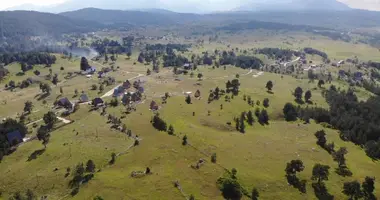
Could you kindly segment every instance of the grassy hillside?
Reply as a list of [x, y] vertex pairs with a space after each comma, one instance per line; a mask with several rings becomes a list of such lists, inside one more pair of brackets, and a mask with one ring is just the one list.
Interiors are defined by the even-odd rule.
[[[127, 150], [134, 140], [119, 132], [110, 130], [110, 125], [106, 123], [107, 119], [97, 111], [89, 112], [89, 107], [85, 105], [81, 106], [80, 111], [70, 116], [75, 122], [52, 133], [51, 140], [46, 150], [34, 160], [27, 161], [32, 153], [43, 148], [39, 141], [33, 141], [20, 146], [16, 152], [6, 157], [0, 164], [1, 190], [6, 197], [10, 192], [23, 191], [29, 188], [41, 195], [48, 195], [49, 199], [71, 199], [68, 184], [73, 175], [65, 176], [67, 167], [73, 169], [76, 164], [93, 159], [97, 169], [101, 169], [89, 183], [82, 185], [79, 193], [73, 199], [93, 199], [97, 194], [106, 199], [182, 199], [180, 191], [174, 187], [173, 181], [179, 181], [186, 196], [192, 194], [198, 199], [223, 199], [216, 185], [216, 180], [224, 174], [224, 169], [236, 168], [238, 172], [237, 176], [242, 185], [250, 191], [254, 187], [258, 187], [261, 199], [315, 199], [310, 179], [312, 166], [317, 162], [331, 166], [330, 179], [326, 183], [330, 193], [338, 200], [346, 197], [341, 193], [343, 182], [351, 180], [363, 180], [365, 176], [380, 176], [378, 172], [379, 163], [371, 161], [360, 148], [349, 143], [342, 142], [335, 130], [326, 129], [328, 141], [335, 142], [337, 147], [348, 147], [347, 163], [354, 175], [348, 178], [339, 177], [333, 170], [337, 165], [326, 151], [317, 146], [314, 133], [324, 127], [316, 124], [304, 125], [300, 122], [288, 123], [283, 120], [282, 109], [285, 102], [294, 102], [290, 91], [300, 85], [304, 90], [312, 89], [313, 100], [317, 105], [326, 106], [320, 89], [315, 90], [315, 83], [310, 83], [306, 80], [297, 80], [287, 76], [283, 78], [279, 75], [266, 73], [256, 78], [252, 76], [256, 71], [246, 75], [248, 71], [232, 67], [214, 70], [207, 67], [200, 67], [198, 71], [204, 74], [204, 80], [200, 81], [201, 86], [194, 86], [198, 79], [187, 76], [178, 76], [183, 81], [175, 81], [171, 72], [166, 70], [145, 78], [146, 100], [137, 106], [137, 111], [121, 120], [141, 139], [140, 145]], [[243, 99], [243, 95], [250, 95], [254, 101], [270, 98], [270, 105], [268, 109], [271, 123], [266, 127], [255, 123], [253, 127], [247, 126], [246, 133], [242, 134], [226, 124], [243, 111], [254, 110], [257, 106], [251, 107]], [[284, 171], [286, 163], [293, 159], [301, 159], [307, 168], [299, 176], [307, 181], [307, 194], [302, 194], [287, 184]], [[218, 86], [224, 89], [226, 80], [232, 80], [237, 73], [241, 74], [241, 93], [228, 103], [222, 99], [207, 104], [208, 91]], [[161, 106], [159, 112], [163, 119], [174, 126], [176, 136], [171, 136], [166, 133], [155, 130], [150, 123], [153, 113], [149, 109], [149, 103], [154, 98]], [[193, 98], [191, 106], [185, 103], [185, 97], [181, 92], [194, 91], [199, 88], [203, 97], [199, 100]], [[143, 66], [134, 66], [120, 57], [118, 62], [123, 70], [131, 70], [144, 71]], [[131, 171], [144, 171], [146, 167], [150, 167], [153, 174], [140, 178], [130, 178]], [[107, 112], [122, 117], [123, 105], [115, 108], [108, 108]], [[168, 91], [173, 95], [166, 104], [162, 104], [158, 97]], [[274, 94], [268, 94], [264, 86], [268, 80], [274, 81]], [[194, 164], [201, 158], [207, 162], [197, 171], [189, 166]], [[114, 165], [108, 165], [112, 152], [125, 153], [117, 157]], [[211, 153], [217, 153], [217, 164], [210, 163]], [[181, 144], [184, 134], [188, 137], [189, 145], [185, 146]], [[219, 108], [223, 103], [223, 111]], [[376, 194], [380, 193], [378, 188]]]
[[[63, 79], [69, 74], [79, 71], [80, 62], [78, 58], [70, 60], [57, 54], [57, 62], [51, 68], [53, 74], [57, 73], [60, 80], [57, 87], [43, 78], [49, 73], [49, 69], [42, 66], [33, 66], [42, 73], [38, 77], [31, 71], [23, 75], [17, 75], [20, 71], [20, 66], [16, 63], [6, 66], [11, 73], [0, 85], [0, 89], [11, 80], [18, 82], [30, 77], [47, 82], [52, 86], [52, 94], [44, 99], [39, 99], [40, 90], [37, 83], [25, 89], [1, 90], [0, 103], [0, 117], [15, 117], [23, 111], [24, 104], [28, 99], [34, 103], [34, 109], [27, 122], [40, 119], [50, 109], [57, 98], [67, 97], [71, 100], [77, 100], [74, 90], [83, 91], [89, 95], [90, 99], [101, 96], [119, 84], [128, 79], [132, 82], [138, 78], [143, 82], [145, 92], [142, 103], [138, 104], [136, 112], [125, 114], [126, 108], [122, 105], [115, 107], [107, 106], [106, 113], [119, 117], [132, 133], [133, 138], [113, 129], [106, 116], [101, 115], [102, 109], [92, 110], [90, 105], [82, 104], [79, 110], [68, 117], [73, 123], [65, 125], [51, 133], [50, 141], [45, 151], [40, 141], [36, 140], [21, 144], [14, 153], [5, 157], [0, 163], [0, 198], [6, 199], [17, 191], [24, 192], [29, 188], [38, 196], [47, 195], [49, 199], [93, 199], [96, 195], [108, 199], [184, 199], [193, 194], [196, 199], [224, 199], [215, 181], [227, 171], [236, 168], [238, 182], [250, 193], [253, 187], [258, 189], [261, 199], [316, 199], [312, 186], [312, 168], [317, 162], [331, 166], [329, 180], [325, 181], [328, 191], [338, 199], [348, 198], [342, 193], [343, 182], [356, 180], [362, 182], [366, 176], [376, 177], [375, 196], [380, 196], [379, 162], [371, 160], [360, 147], [341, 140], [337, 130], [329, 129], [313, 122], [305, 124], [301, 121], [285, 122], [282, 109], [287, 102], [295, 103], [292, 93], [296, 87], [311, 91], [313, 104], [318, 107], [329, 108], [322, 94], [323, 88], [317, 88], [317, 81], [311, 82], [305, 78], [307, 73], [297, 79], [292, 76], [254, 70], [246, 70], [231, 66], [217, 68], [201, 65], [193, 71], [194, 75], [173, 75], [173, 68], [160, 68], [160, 72], [145, 76], [147, 69], [152, 69], [151, 65], [136, 63], [138, 53], [134, 51], [131, 60], [124, 55], [119, 55], [114, 65], [116, 70], [108, 74], [116, 79], [116, 84], [105, 87], [103, 92], [91, 89], [93, 84], [99, 85], [100, 80], [95, 75], [89, 79], [83, 75], [76, 75], [69, 79]], [[238, 46], [239, 50], [266, 47], [277, 47], [299, 50], [305, 47], [312, 47], [327, 52], [332, 61], [349, 58], [356, 56], [362, 61], [378, 58], [379, 52], [368, 45], [329, 40], [328, 38], [302, 33], [278, 33], [259, 30], [251, 33], [245, 32], [231, 35], [220, 32], [219, 39], [224, 42], [214, 42], [195, 45], [183, 55], [189, 57], [194, 53], [200, 55], [203, 51], [229, 50]], [[339, 166], [328, 153], [316, 144], [317, 139], [313, 134], [321, 129], [325, 129], [328, 143], [335, 142], [335, 148], [346, 147], [348, 151], [346, 157], [348, 166], [353, 173], [353, 177], [340, 177], [334, 170]], [[265, 98], [269, 98], [269, 124], [264, 126], [259, 124], [256, 116], [254, 126], [246, 125], [245, 134], [236, 131], [234, 118], [249, 110], [264, 109], [263, 102]], [[85, 163], [90, 159], [94, 161], [96, 168], [93, 179], [81, 186], [78, 194], [71, 196], [70, 182], [73, 178], [75, 166], [80, 163]], [[288, 161], [302, 159], [306, 169], [297, 175], [301, 179], [306, 180], [306, 193], [302, 194], [287, 183], [284, 170]], [[208, 103], [209, 92], [217, 87], [225, 89], [227, 80], [235, 79], [238, 73], [241, 93], [226, 103], [224, 96]], [[175, 136], [155, 130], [151, 123], [152, 117], [157, 113], [169, 124], [174, 127]], [[337, 69], [327, 66], [325, 70], [333, 72], [333, 84], [341, 88], [348, 88], [347, 82], [336, 80]], [[153, 173], [136, 179], [130, 176], [133, 171], [144, 171], [148, 166]], [[356, 93], [361, 100], [365, 100], [373, 94], [355, 86]], [[88, 61], [98, 69], [112, 66], [110, 62], [104, 64], [102, 58], [97, 62]], [[323, 63], [321, 57], [308, 55], [307, 60], [317, 64]], [[152, 100], [156, 101], [160, 108], [157, 112], [149, 111], [149, 106]], [[269, 65], [276, 62], [264, 55], [255, 55]], [[270, 80], [274, 83], [273, 94], [267, 92], [265, 85]], [[191, 92], [192, 105], [185, 102], [186, 92]], [[171, 95], [165, 105], [160, 98], [167, 92]], [[198, 169], [192, 168], [201, 158], [206, 162]], [[36, 129], [30, 125], [28, 138], [36, 134]], [[115, 164], [109, 164], [112, 152], [117, 154]], [[255, 103], [252, 107], [243, 99], [250, 96]], [[198, 100], [193, 95], [199, 89], [202, 97]], [[215, 152], [217, 156], [216, 163], [211, 163], [211, 156]], [[207, 42], [208, 36], [203, 36], [187, 42], [203, 39]], [[182, 145], [182, 139], [186, 134], [188, 145]], [[180, 184], [182, 192], [173, 185], [177, 180]], [[178, 36], [175, 40], [180, 43], [186, 40]], [[133, 145], [137, 136], [140, 142], [138, 146]], [[198, 72], [203, 74], [202, 80], [197, 79]], [[110, 102], [112, 97], [104, 97], [105, 102]], [[171, 41], [152, 41], [151, 43], [172, 42]], [[353, 67], [344, 65], [342, 69]], [[332, 84], [327, 84], [323, 87], [327, 88]], [[60, 86], [64, 91], [60, 95]], [[252, 50], [247, 55], [254, 55]]]

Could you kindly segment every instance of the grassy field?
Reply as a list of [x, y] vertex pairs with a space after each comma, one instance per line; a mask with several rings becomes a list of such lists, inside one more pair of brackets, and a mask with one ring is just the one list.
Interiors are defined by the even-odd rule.
[[[326, 129], [315, 123], [305, 125], [301, 121], [290, 123], [284, 121], [282, 111], [284, 104], [288, 102], [296, 103], [291, 93], [297, 86], [302, 87], [304, 91], [311, 90], [313, 103], [318, 107], [329, 107], [320, 93], [324, 90], [317, 87], [317, 82], [310, 82], [306, 79], [296, 79], [290, 76], [265, 72], [261, 75], [256, 77], [258, 70], [245, 70], [230, 66], [225, 69], [199, 66], [193, 78], [188, 75], [173, 75], [171, 68], [161, 69], [160, 73], [140, 78], [144, 83], [145, 97], [142, 103], [137, 105], [137, 111], [126, 116], [122, 120], [132, 132], [140, 138], [140, 145], [131, 147], [135, 140], [122, 133], [111, 129], [106, 117], [100, 115], [100, 111], [90, 111], [89, 105], [81, 105], [80, 110], [68, 117], [73, 123], [66, 125], [51, 133], [51, 140], [44, 152], [42, 143], [36, 140], [21, 145], [13, 154], [6, 156], [0, 164], [0, 191], [6, 200], [12, 192], [32, 190], [39, 196], [47, 195], [49, 199], [92, 199], [98, 195], [106, 199], [186, 199], [192, 193], [196, 199], [223, 199], [221, 193], [217, 187], [216, 180], [228, 169], [236, 168], [238, 180], [250, 192], [254, 186], [259, 189], [260, 199], [316, 199], [310, 180], [313, 165], [317, 163], [325, 164], [331, 166], [329, 180], [325, 182], [329, 191], [337, 199], [347, 199], [341, 191], [344, 182], [355, 180], [362, 182], [366, 176], [380, 177], [380, 163], [372, 161], [360, 147], [341, 140], [336, 130]], [[25, 100], [32, 100], [38, 112], [32, 114], [32, 118], [37, 119], [47, 112], [59, 94], [59, 87], [54, 87], [46, 105], [34, 98], [39, 92], [38, 85], [26, 89], [13, 91], [3, 91], [0, 100], [7, 99], [7, 104], [0, 107], [2, 117], [21, 114]], [[359, 46], [353, 50], [348, 43], [329, 41], [329, 48], [323, 46], [324, 39], [310, 39], [306, 37], [293, 48], [309, 45], [324, 50], [337, 59], [361, 54], [363, 59], [370, 58], [375, 61], [377, 53], [373, 52], [367, 55], [362, 52], [373, 50], [367, 46]], [[334, 142], [336, 147], [347, 147], [347, 164], [353, 173], [352, 177], [344, 178], [333, 172], [338, 165], [328, 153], [317, 145], [314, 132], [325, 129], [328, 142]], [[257, 108], [263, 109], [262, 103], [265, 97], [271, 100], [267, 109], [270, 118], [269, 125], [263, 126], [257, 122], [252, 126], [246, 125], [246, 134], [235, 131], [234, 122], [231, 127], [227, 122], [231, 122], [244, 111], [253, 111]], [[97, 171], [90, 182], [82, 185], [78, 194], [72, 198], [70, 194], [71, 190], [68, 185], [73, 176], [64, 177], [69, 166], [72, 171], [77, 163], [86, 163], [90, 158], [95, 162]], [[145, 74], [148, 66], [140, 64], [134, 65], [136, 54], [130, 61], [120, 54], [115, 64], [119, 69], [109, 75], [116, 78], [118, 84], [139, 74]], [[288, 184], [285, 177], [286, 163], [294, 159], [301, 159], [307, 168], [297, 176], [307, 181], [307, 193], [303, 194]], [[64, 91], [63, 96], [73, 99], [75, 89], [85, 91], [91, 98], [103, 95], [90, 90], [91, 85], [100, 82], [96, 77], [89, 79], [81, 75], [60, 84]], [[207, 102], [209, 91], [216, 88], [225, 89], [226, 82], [235, 78], [236, 74], [240, 75], [240, 94], [229, 102], [225, 102], [223, 97], [210, 103]], [[227, 40], [241, 48], [275, 46], [284, 36], [272, 35], [273, 41], [265, 40], [268, 36], [263, 34], [254, 39], [249, 36], [244, 36], [246, 43], [240, 44], [241, 36]], [[148, 107], [153, 99], [161, 106], [158, 112], [163, 119], [175, 128], [175, 136], [155, 130], [149, 122], [154, 114]], [[58, 56], [58, 61], [51, 69], [61, 77], [71, 71], [79, 71], [79, 60], [69, 61]], [[194, 93], [198, 88], [201, 92], [201, 99], [192, 98], [192, 104], [186, 104], [184, 92]], [[124, 115], [125, 107], [108, 107], [106, 112], [120, 117]], [[192, 51], [199, 52], [204, 50], [223, 49], [227, 46], [213, 43]], [[148, 166], [153, 174], [138, 178], [131, 178], [132, 171], [144, 171]], [[9, 79], [24, 80], [16, 75], [20, 66], [12, 65]], [[249, 106], [243, 99], [244, 95], [251, 96], [254, 101], [261, 101], [260, 105]], [[357, 89], [357, 93], [361, 100], [373, 95], [361, 89]], [[267, 93], [264, 85], [270, 80], [274, 83], [273, 94]], [[190, 167], [202, 158], [206, 163], [198, 170]], [[162, 104], [161, 97], [168, 91], [172, 96], [168, 99], [167, 104]], [[113, 165], [108, 164], [112, 153], [120, 154]], [[332, 83], [342, 88], [348, 88], [345, 83], [336, 80]], [[218, 154], [216, 165], [210, 161], [210, 156], [214, 153]], [[185, 196], [174, 186], [174, 181], [179, 181]], [[377, 177], [375, 195], [380, 196], [379, 178]], [[190, 145], [182, 146], [182, 137], [186, 135]], [[47, 74], [49, 70], [40, 66], [41, 74]], [[202, 73], [204, 77], [201, 81], [196, 78], [198, 73]], [[99, 69], [103, 66], [99, 63], [92, 63]], [[104, 93], [116, 85], [105, 88]], [[66, 70], [59, 70], [62, 65]], [[287, 40], [296, 40], [288, 37]], [[106, 101], [112, 100], [109, 96]]]

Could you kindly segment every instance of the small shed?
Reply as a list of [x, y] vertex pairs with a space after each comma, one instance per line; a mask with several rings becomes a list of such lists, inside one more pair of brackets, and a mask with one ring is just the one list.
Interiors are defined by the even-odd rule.
[[90, 67], [86, 69], [85, 74], [94, 74], [96, 72], [96, 68], [91, 66]]
[[89, 99], [88, 95], [83, 93], [83, 95], [82, 93], [79, 99], [80, 104], [81, 103], [90, 101], [89, 100]]
[[21, 143], [23, 140], [23, 138], [21, 134], [18, 130], [14, 130], [16, 131], [10, 132], [6, 134], [8, 142], [12, 145], [15, 145]]
[[96, 98], [92, 100], [92, 105], [96, 107], [104, 104], [104, 101], [100, 98]]
[[185, 63], [183, 66], [184, 69], [186, 70], [190, 70], [192, 68], [192, 64], [188, 63]]

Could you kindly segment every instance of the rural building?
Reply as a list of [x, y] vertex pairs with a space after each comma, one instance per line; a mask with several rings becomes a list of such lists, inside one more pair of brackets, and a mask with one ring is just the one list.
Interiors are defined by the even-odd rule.
[[63, 98], [62, 98], [57, 101], [56, 101], [54, 105], [58, 107], [62, 107], [68, 109], [72, 108], [73, 106], [69, 99], [65, 97]]
[[345, 63], [345, 61], [344, 60], [340, 60], [338, 63], [338, 65], [346, 64]]
[[185, 63], [183, 66], [183, 67], [185, 70], [189, 70], [192, 69], [192, 64], [188, 63]]
[[21, 143], [23, 140], [23, 138], [21, 134], [18, 130], [14, 130], [16, 131], [10, 132], [6, 134], [8, 142], [12, 145], [15, 145]]
[[100, 98], [96, 98], [92, 100], [92, 105], [96, 107], [100, 106], [104, 104], [104, 101]]
[[81, 103], [90, 101], [89, 100], [88, 95], [83, 93], [83, 95], [82, 93], [79, 99], [80, 104]]
[[150, 109], [154, 111], [158, 110], [159, 108], [158, 104], [154, 101], [152, 99], [152, 102], [150, 104]]
[[96, 68], [95, 67], [91, 67], [90, 65], [90, 67], [86, 69], [83, 73], [86, 74], [94, 74], [96, 72]]

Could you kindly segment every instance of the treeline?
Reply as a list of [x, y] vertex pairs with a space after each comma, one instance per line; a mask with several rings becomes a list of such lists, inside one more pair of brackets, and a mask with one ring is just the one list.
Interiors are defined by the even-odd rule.
[[329, 58], [328, 57], [328, 55], [326, 53], [319, 50], [308, 47], [306, 47], [305, 49], [304, 47], [304, 51], [306, 54], [317, 55], [318, 55], [325, 59]]
[[369, 61], [368, 64], [369, 67], [372, 67], [380, 70], [380, 63], [378, 62]]
[[245, 69], [250, 68], [255, 69], [259, 69], [263, 64], [262, 60], [261, 60], [258, 58], [253, 56], [243, 55], [236, 56], [235, 52], [231, 51], [229, 52], [223, 51], [222, 55], [219, 59], [219, 63], [217, 64], [224, 65], [234, 65], [241, 68]]
[[292, 56], [299, 56], [302, 54], [299, 52], [287, 49], [273, 48], [262, 48], [256, 50], [256, 53], [261, 54], [267, 55], [269, 58], [278, 60], [285, 61], [291, 60]]
[[134, 39], [133, 37], [129, 38], [130, 39], [123, 38], [123, 44], [122, 44], [115, 40], [110, 40], [107, 38], [106, 38], [102, 40], [100, 39], [93, 42], [92, 42], [90, 46], [96, 50], [99, 54], [103, 55], [107, 53], [114, 54], [118, 54], [131, 52], [132, 50], [132, 43]]
[[366, 80], [365, 79], [362, 83], [363, 88], [368, 91], [374, 93], [372, 94], [380, 95], [380, 88], [375, 82], [371, 82]]
[[4, 63], [6, 65], [11, 64], [9, 63], [16, 62], [25, 63], [29, 65], [36, 65], [41, 64], [50, 65], [55, 63], [57, 58], [53, 55], [48, 54], [50, 53], [36, 52], [21, 52], [19, 53], [6, 53], [0, 54], [0, 63]]
[[235, 66], [245, 69], [250, 68], [255, 69], [259, 69], [263, 64], [262, 60], [253, 56], [252, 56], [241, 55], [236, 57], [236, 61]]
[[3, 156], [8, 155], [10, 152], [11, 154], [11, 147], [15, 145], [20, 141], [14, 140], [16, 141], [8, 141], [7, 134], [12, 132], [17, 131], [19, 132], [21, 137], [23, 138], [27, 133], [27, 127], [23, 124], [13, 119], [8, 118], [0, 124], [0, 160], [2, 160]]
[[163, 56], [163, 58], [164, 64], [163, 62], [164, 67], [175, 66], [179, 67], [184, 65], [184, 64], [189, 62], [189, 60], [187, 58], [180, 55], [177, 55], [173, 53], [171, 53]]
[[359, 100], [352, 90], [345, 91], [337, 90], [335, 86], [331, 86], [328, 90], [325, 91], [324, 95], [331, 109], [327, 110], [322, 108], [312, 108], [298, 109], [299, 117], [304, 119], [313, 118], [317, 123], [325, 122], [329, 124], [340, 131], [340, 136], [343, 140], [350, 141], [356, 144], [364, 147], [368, 156], [375, 159], [380, 159], [380, 129], [379, 125], [380, 119], [380, 96], [375, 96], [370, 98], [364, 102]]
[[147, 50], [145, 51], [162, 51], [160, 52], [171, 51], [167, 49], [176, 50], [182, 52], [186, 52], [190, 46], [191, 45], [183, 44], [152, 44], [147, 44], [145, 49]]
[[331, 39], [336, 40], [341, 40], [347, 42], [351, 41], [351, 37], [347, 34], [342, 34], [341, 32], [331, 31], [313, 31], [314, 34], [318, 34], [323, 36], [328, 37]]

